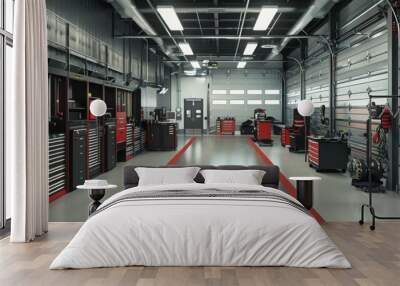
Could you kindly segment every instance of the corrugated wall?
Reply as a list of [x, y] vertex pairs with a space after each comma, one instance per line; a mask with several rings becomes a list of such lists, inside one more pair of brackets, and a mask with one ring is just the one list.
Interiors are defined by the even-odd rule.
[[[281, 120], [282, 114], [281, 98], [282, 94], [282, 76], [280, 70], [272, 70], [248, 69], [244, 71], [239, 69], [225, 70], [220, 70], [213, 72], [211, 76], [210, 93], [210, 126], [215, 126], [217, 117], [235, 117], [237, 125], [253, 117], [255, 109], [260, 108], [267, 110], [267, 116], [271, 116], [278, 120]], [[218, 93], [218, 91], [225, 91], [225, 93]]]
[[[368, 8], [374, 5], [377, 1], [354, 0], [339, 11], [336, 24], [338, 36], [336, 51], [336, 101], [335, 122], [337, 131], [349, 132], [350, 142], [352, 147], [365, 151], [365, 123], [367, 116], [368, 93], [375, 94], [388, 94], [388, 55], [386, 19], [381, 11], [377, 7], [366, 13], [365, 12]], [[319, 38], [307, 40], [306, 57], [304, 62], [305, 78], [305, 97], [312, 100], [316, 109], [311, 121], [313, 132], [322, 135], [326, 133], [328, 128], [320, 123], [320, 106], [325, 104], [326, 110], [325, 114], [328, 119], [330, 105], [329, 96], [329, 55], [327, 47]], [[290, 63], [286, 71], [287, 99], [287, 125], [292, 123], [292, 114], [291, 109], [296, 106], [300, 97], [300, 79], [298, 66]], [[328, 22], [311, 33], [315, 35], [329, 35]], [[288, 55], [300, 59], [300, 47]], [[388, 102], [384, 100], [374, 100], [378, 105]], [[364, 15], [358, 19], [355, 17], [363, 13]]]
[[[339, 38], [337, 44], [336, 77], [337, 82], [336, 89], [336, 128], [349, 133], [349, 144], [352, 150], [352, 155], [358, 157], [365, 157], [366, 143], [366, 138], [364, 134], [366, 131], [366, 121], [368, 117], [368, 112], [367, 108], [368, 100], [368, 94], [379, 95], [388, 95], [388, 37], [386, 20], [381, 12], [376, 8], [371, 11], [352, 24], [354, 16], [358, 15], [372, 5], [374, 1], [352, 1], [340, 14], [338, 25]], [[373, 99], [378, 104], [385, 104], [387, 99]], [[365, 2], [370, 2], [367, 6]]]
[[[321, 124], [321, 112], [320, 106], [325, 105], [325, 117], [329, 119], [330, 101], [329, 103], [330, 67], [330, 55], [329, 50], [325, 42], [317, 38], [307, 39], [306, 58], [304, 62], [305, 78], [305, 98], [311, 100], [315, 107], [315, 111], [311, 118], [311, 126], [312, 132], [316, 134], [325, 135], [329, 128], [329, 124]], [[328, 24], [325, 24], [313, 33], [315, 35], [325, 35], [329, 34], [329, 29]]]
[[[49, 56], [50, 58], [62, 63], [66, 63], [66, 55], [63, 50], [69, 41], [69, 46], [71, 53], [71, 64], [76, 67], [84, 69], [85, 65], [81, 58], [87, 59], [87, 66], [88, 70], [101, 74], [105, 74], [105, 65], [109, 68], [108, 73], [118, 81], [124, 81], [128, 74], [130, 78], [142, 79], [150, 83], [155, 83], [160, 84], [164, 82], [164, 74], [160, 56], [150, 51], [147, 43], [141, 40], [122, 40], [113, 38], [113, 15], [119, 17], [111, 6], [103, 1], [93, 0], [71, 0], [67, 1], [57, 0], [47, 0], [48, 16], [48, 24]], [[118, 21], [115, 23], [116, 32], [129, 32], [134, 28], [130, 22]], [[69, 37], [67, 40], [67, 22], [69, 26]]]
[[[286, 79], [286, 94], [287, 98], [286, 103], [286, 125], [292, 125], [293, 121], [293, 109], [296, 108], [301, 96], [300, 85], [301, 78], [300, 77], [300, 66], [293, 61], [289, 61], [287, 64], [287, 68], [285, 73]], [[300, 49], [296, 49], [288, 56], [290, 57], [299, 58], [300, 54]]]

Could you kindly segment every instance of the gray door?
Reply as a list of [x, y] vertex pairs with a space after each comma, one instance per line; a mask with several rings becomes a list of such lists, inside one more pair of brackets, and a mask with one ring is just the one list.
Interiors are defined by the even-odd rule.
[[203, 130], [203, 99], [195, 98], [187, 98], [189, 99], [184, 99], [184, 128], [185, 130], [190, 129], [196, 129]]

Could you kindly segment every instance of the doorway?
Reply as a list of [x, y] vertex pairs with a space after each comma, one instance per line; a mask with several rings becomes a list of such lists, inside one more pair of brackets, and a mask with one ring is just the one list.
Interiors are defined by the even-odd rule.
[[184, 100], [184, 132], [186, 133], [187, 130], [194, 131], [198, 131], [203, 132], [203, 123], [204, 119], [203, 106], [203, 99], [197, 98], [187, 98], [185, 99]]

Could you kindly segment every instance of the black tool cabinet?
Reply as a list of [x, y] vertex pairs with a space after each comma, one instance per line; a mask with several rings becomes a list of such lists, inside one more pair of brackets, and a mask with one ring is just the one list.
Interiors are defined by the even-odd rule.
[[113, 169], [116, 165], [116, 123], [114, 122], [109, 122], [105, 124], [105, 167], [106, 171]]
[[49, 180], [49, 196], [56, 194], [58, 192], [66, 190], [66, 158], [65, 145], [66, 143], [64, 134], [53, 134], [49, 136]]
[[88, 166], [89, 178], [93, 178], [101, 173], [101, 157], [100, 152], [101, 144], [100, 139], [101, 137], [100, 130], [97, 130], [97, 122], [95, 121], [88, 121]]
[[70, 186], [71, 184], [71, 190], [75, 190], [77, 185], [83, 184], [86, 178], [87, 154], [87, 130], [85, 126], [76, 126], [70, 128], [70, 167], [71, 181]]
[[147, 135], [147, 149], [157, 151], [166, 151], [175, 150], [177, 147], [177, 137], [176, 131], [177, 125], [176, 123], [162, 122], [149, 122], [146, 129]]

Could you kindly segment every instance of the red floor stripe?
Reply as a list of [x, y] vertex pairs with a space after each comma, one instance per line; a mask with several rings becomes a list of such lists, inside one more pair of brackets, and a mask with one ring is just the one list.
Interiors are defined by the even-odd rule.
[[49, 202], [51, 202], [66, 194], [68, 192], [65, 190], [66, 189], [62, 190], [56, 193], [49, 196]]
[[191, 137], [185, 145], [167, 162], [167, 165], [175, 165], [180, 158], [187, 149], [192, 145], [196, 138], [197, 137]]
[[[281, 172], [280, 171], [279, 178], [279, 179], [281, 183], [285, 189], [291, 196], [296, 197], [297, 195], [297, 190], [292, 184], [286, 176]], [[268, 157], [262, 149], [249, 137], [248, 140], [248, 144], [253, 147], [255, 151], [260, 158], [262, 160], [268, 165], [273, 165], [273, 163]], [[320, 215], [314, 208], [310, 210], [310, 212], [315, 219], [321, 224], [325, 222], [321, 215]]]

